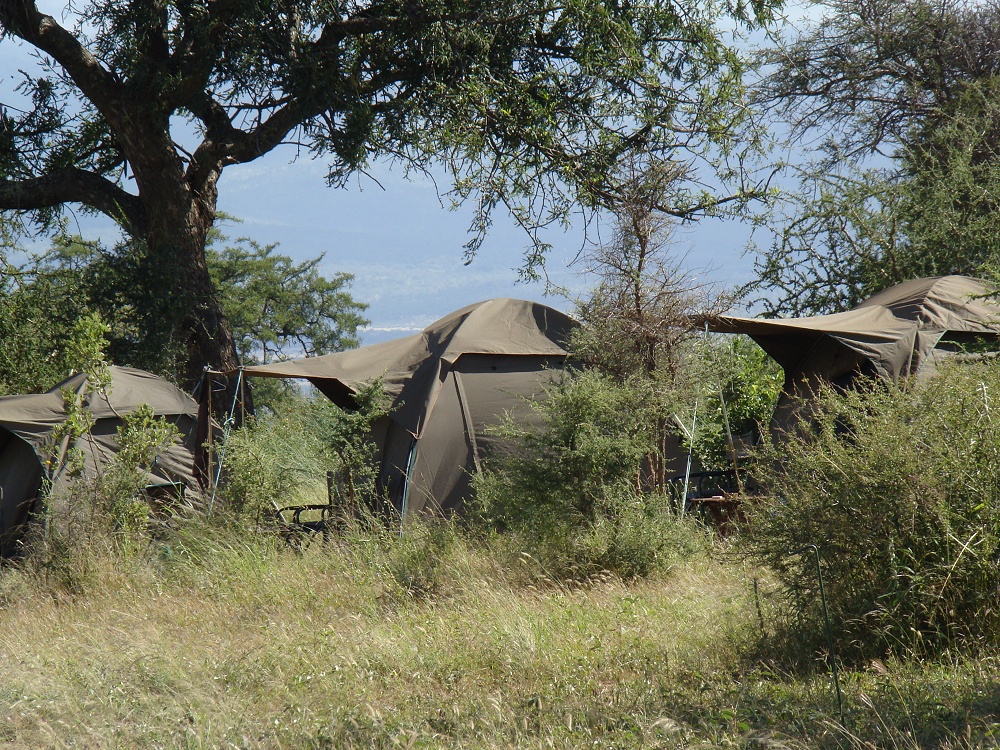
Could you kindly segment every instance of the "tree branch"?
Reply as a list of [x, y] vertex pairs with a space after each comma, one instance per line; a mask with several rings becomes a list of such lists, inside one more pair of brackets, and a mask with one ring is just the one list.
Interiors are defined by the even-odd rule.
[[0, 180], [0, 210], [22, 211], [49, 208], [66, 203], [80, 203], [99, 211], [121, 224], [126, 231], [134, 236], [145, 236], [147, 222], [145, 211], [138, 197], [126, 192], [109, 180], [96, 174], [75, 168], [61, 168], [43, 176], [19, 180]]
[[58, 24], [52, 16], [40, 12], [35, 3], [22, 0], [0, 0], [0, 26], [6, 31], [22, 39], [55, 59], [66, 71], [83, 93], [114, 126], [121, 126], [122, 119], [119, 107], [123, 89], [119, 81], [68, 31]]

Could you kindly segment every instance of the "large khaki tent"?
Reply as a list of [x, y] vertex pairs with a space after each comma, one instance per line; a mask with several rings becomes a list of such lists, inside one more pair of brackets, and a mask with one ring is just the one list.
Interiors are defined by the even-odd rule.
[[894, 381], [918, 373], [945, 351], [981, 340], [1000, 341], [1000, 306], [992, 297], [985, 297], [991, 290], [982, 280], [953, 275], [912, 280], [887, 289], [845, 313], [790, 319], [760, 319], [722, 316], [709, 320], [709, 328], [717, 332], [746, 334], [755, 340], [785, 371], [785, 383], [772, 426], [782, 430], [792, 427], [796, 419], [797, 405], [823, 382], [849, 388], [860, 377], [880, 377]]
[[[83, 470], [77, 477], [94, 477], [118, 452], [117, 431], [124, 417], [142, 404], [149, 404], [155, 413], [177, 426], [184, 441], [160, 453], [149, 473], [149, 484], [180, 483], [192, 490], [199, 489], [195, 465], [198, 404], [170, 383], [149, 373], [135, 369], [110, 367], [110, 387], [104, 390], [89, 393], [86, 374], [77, 374], [44, 394], [0, 397], [0, 552], [6, 556], [15, 551], [20, 530], [35, 508], [45, 480], [51, 481], [49, 500], [54, 516], [65, 517], [71, 497], [71, 487], [76, 478], [69, 476], [64, 460], [70, 447], [66, 439], [56, 444], [52, 431], [67, 419], [64, 391], [84, 397], [83, 407], [94, 417], [93, 428], [75, 443], [83, 458]], [[45, 467], [50, 463], [57, 468], [52, 476]]]
[[353, 393], [380, 378], [393, 402], [393, 412], [374, 426], [380, 489], [402, 515], [422, 511], [436, 513], [455, 511], [469, 495], [470, 477], [483, 460], [502, 447], [500, 441], [486, 428], [497, 423], [500, 414], [511, 413], [522, 425], [534, 422], [534, 414], [527, 401], [541, 395], [554, 370], [561, 368], [566, 357], [565, 340], [575, 324], [567, 315], [539, 303], [505, 298], [490, 300], [465, 307], [435, 322], [419, 334], [344, 352], [244, 369], [249, 376], [305, 378], [330, 399], [344, 408], [353, 408]]

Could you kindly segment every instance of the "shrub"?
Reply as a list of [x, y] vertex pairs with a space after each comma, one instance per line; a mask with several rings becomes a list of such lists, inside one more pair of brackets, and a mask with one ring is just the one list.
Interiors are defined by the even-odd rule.
[[948, 367], [933, 378], [906, 388], [878, 386], [865, 393], [822, 391], [817, 397], [810, 424], [760, 453], [756, 470], [768, 496], [753, 507], [741, 541], [747, 555], [772, 567], [788, 592], [788, 603], [798, 618], [799, 633], [821, 638], [815, 565], [809, 555], [791, 556], [787, 552], [814, 543], [820, 550], [831, 614], [838, 641], [848, 654], [867, 657], [887, 653], [922, 655], [997, 643], [1000, 632], [1000, 610], [997, 606], [1000, 555], [1000, 371], [994, 363]]
[[248, 420], [244, 426], [229, 435], [218, 457], [223, 466], [222, 481], [217, 497], [234, 515], [255, 518], [262, 514], [270, 514], [275, 503], [279, 506], [325, 502], [326, 495], [324, 479], [330, 460], [317, 434], [306, 427], [312, 409], [319, 404], [301, 397], [288, 401], [281, 415], [268, 415]]
[[274, 505], [321, 504], [327, 501], [327, 471], [333, 471], [339, 501], [349, 507], [351, 513], [374, 506], [376, 472], [371, 459], [374, 447], [370, 437], [372, 421], [386, 414], [385, 397], [380, 383], [361, 391], [356, 412], [343, 410], [322, 397], [290, 396], [283, 404], [279, 414], [268, 414], [248, 422], [246, 426], [230, 434], [221, 457], [224, 467], [221, 498], [236, 515], [253, 516], [269, 512]]
[[100, 499], [99, 510], [110, 527], [117, 549], [126, 556], [134, 555], [148, 538], [148, 528], [151, 510], [148, 501], [141, 493], [148, 480], [147, 470], [153, 465], [158, 454], [179, 440], [180, 434], [176, 426], [155, 415], [150, 405], [142, 404], [134, 411], [123, 417], [123, 423], [119, 428], [119, 452], [96, 484]]
[[[750, 443], [763, 432], [772, 415], [784, 381], [784, 374], [779, 365], [772, 359], [752, 340], [744, 336], [714, 337], [701, 345], [695, 365], [702, 384], [708, 386], [701, 390], [703, 405], [698, 414], [695, 451], [706, 469], [720, 470], [733, 468], [734, 462], [731, 450]], [[734, 442], [729, 444], [730, 434]]]
[[604, 570], [628, 577], [647, 575], [701, 545], [701, 532], [680, 524], [664, 494], [644, 492], [643, 463], [655, 449], [650, 421], [657, 419], [649, 404], [656, 396], [641, 384], [621, 384], [593, 370], [569, 374], [551, 387], [547, 399], [533, 403], [541, 425], [536, 429], [521, 429], [508, 420], [501, 429], [518, 446], [512, 452], [496, 459], [476, 480], [476, 513], [489, 527], [506, 532], [556, 578], [585, 578]]
[[[136, 560], [147, 549], [151, 538], [151, 509], [143, 490], [149, 480], [149, 471], [159, 454], [180, 439], [176, 426], [155, 415], [150, 405], [140, 404], [135, 410], [123, 416], [118, 431], [118, 452], [92, 476], [80, 476], [72, 484], [47, 498], [44, 521], [41, 526], [32, 525], [25, 546], [28, 552], [25, 562], [28, 568], [41, 572], [53, 591], [63, 591], [76, 594], [98, 581], [94, 579], [102, 569], [101, 560], [113, 560], [117, 563]], [[76, 439], [93, 425], [89, 412], [69, 410], [70, 416], [62, 427], [67, 437]], [[83, 469], [83, 453], [77, 453], [78, 461], [68, 453], [67, 470]]]
[[324, 399], [313, 405], [309, 427], [319, 440], [325, 455], [329, 458], [340, 500], [354, 516], [367, 510], [379, 510], [384, 507], [376, 499], [376, 482], [378, 471], [375, 461], [376, 446], [371, 433], [373, 424], [390, 413], [390, 399], [385, 392], [381, 381], [377, 381], [360, 389], [354, 396], [356, 408], [349, 412]]

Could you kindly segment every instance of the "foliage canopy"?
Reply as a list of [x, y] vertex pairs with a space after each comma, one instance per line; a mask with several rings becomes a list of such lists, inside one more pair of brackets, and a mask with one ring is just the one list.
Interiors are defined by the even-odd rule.
[[823, 4], [827, 14], [804, 33], [763, 55], [773, 72], [758, 89], [762, 99], [786, 120], [796, 142], [814, 145], [813, 160], [800, 169], [800, 186], [765, 222], [779, 228], [774, 243], [758, 258], [756, 287], [769, 314], [799, 314], [841, 312], [886, 287], [915, 277], [951, 274], [986, 275], [1000, 258], [998, 139], [1000, 113], [995, 105], [1000, 62], [1000, 5], [994, 2], [906, 0], [835, 0]]
[[[769, 22], [779, 0], [737, 0], [714, 6], [696, 2], [605, 3], [598, 0], [493, 2], [488, 0], [236, 1], [230, 0], [94, 0], [64, 6], [60, 21], [31, 2], [0, 2], [0, 43], [21, 42], [38, 53], [36, 69], [19, 79], [20, 105], [3, 107], [0, 143], [0, 210], [47, 227], [68, 203], [106, 214], [149, 248], [148, 264], [164, 274], [163, 294], [185, 301], [178, 327], [184, 334], [187, 376], [195, 380], [204, 365], [235, 367], [238, 351], [205, 265], [205, 244], [216, 217], [219, 177], [228, 166], [250, 162], [284, 144], [293, 144], [328, 163], [328, 183], [340, 187], [375, 159], [389, 159], [420, 170], [441, 163], [453, 181], [455, 199], [478, 198], [469, 253], [475, 251], [497, 207], [509, 211], [537, 241], [539, 228], [565, 219], [575, 207], [609, 205], [615, 201], [614, 163], [634, 151], [680, 162], [739, 151], [735, 136], [746, 119], [740, 96], [744, 63], [719, 30], [723, 20], [749, 29]], [[741, 183], [730, 194], [709, 195], [695, 183], [687, 183], [661, 207], [682, 217], [757, 194], [754, 186]]]
[[[175, 329], [160, 322], [181, 317], [183, 301], [152, 293], [158, 286], [143, 243], [125, 242], [111, 249], [60, 234], [46, 253], [31, 257], [20, 266], [10, 265], [0, 277], [0, 291], [7, 311], [0, 321], [0, 389], [16, 394], [47, 389], [67, 376], [72, 369], [86, 370], [86, 363], [73, 354], [78, 338], [76, 322], [96, 313], [107, 327], [108, 343], [102, 350], [114, 363], [146, 369], [173, 380], [183, 378], [183, 340], [177, 340]], [[321, 257], [299, 262], [246, 239], [232, 243], [215, 231], [207, 251], [207, 263], [244, 362], [259, 363], [282, 357], [322, 354], [357, 345], [357, 328], [367, 322], [362, 316], [365, 306], [349, 295], [350, 275], [337, 272], [330, 277], [320, 272]], [[259, 394], [265, 402], [276, 395], [264, 387]]]

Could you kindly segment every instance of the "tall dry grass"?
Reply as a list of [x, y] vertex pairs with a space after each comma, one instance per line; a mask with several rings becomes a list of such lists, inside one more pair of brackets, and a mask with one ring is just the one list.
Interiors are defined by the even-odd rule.
[[[855, 737], [880, 747], [919, 747], [915, 744], [879, 744], [908, 735], [961, 748], [986, 739], [1000, 707], [1000, 669], [990, 660], [927, 669], [893, 664], [844, 676], [851, 733], [830, 724], [836, 708], [823, 667], [797, 675], [749, 657], [761, 632], [748, 571], [716, 555], [692, 559], [665, 575], [627, 583], [608, 575], [570, 586], [548, 579], [530, 558], [512, 564], [507, 551], [450, 530], [414, 534], [403, 540], [363, 533], [296, 552], [277, 539], [225, 525], [191, 522], [128, 563], [110, 554], [93, 560], [91, 573], [71, 592], [15, 568], [0, 573], [0, 705], [0, 742], [11, 747], [315, 747], [781, 747], [852, 746]], [[761, 611], [766, 629], [773, 626], [766, 580]], [[912, 726], [904, 714], [913, 708], [927, 715]], [[973, 741], [958, 745], [967, 726]]]

